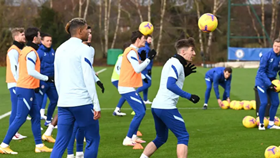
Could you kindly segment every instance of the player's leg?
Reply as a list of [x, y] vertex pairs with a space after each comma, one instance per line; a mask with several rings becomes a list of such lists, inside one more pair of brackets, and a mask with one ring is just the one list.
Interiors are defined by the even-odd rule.
[[71, 110], [72, 109], [68, 107], [62, 108], [64, 107], [58, 107], [58, 127], [60, 127], [56, 130], [58, 130], [55, 144], [53, 148], [53, 150], [50, 157], [53, 158], [61, 158], [64, 153], [65, 149], [66, 149], [70, 139], [72, 135], [75, 118]]
[[147, 88], [143, 90], [143, 99], [145, 100], [143, 100], [145, 104], [153, 104], [151, 103], [153, 102], [149, 101], [148, 96], [148, 89], [150, 88], [151, 84], [152, 81], [150, 76], [147, 74], [146, 76], [148, 80], [148, 81], [147, 85], [148, 84]]
[[154, 120], [156, 132], [156, 138], [147, 145], [144, 150], [140, 158], [148, 158], [161, 146], [167, 141], [168, 135], [168, 129], [167, 127], [158, 116], [159, 115], [161, 115], [162, 111], [162, 109], [153, 109], [152, 107], [152, 112]]
[[203, 110], [204, 108], [206, 110], [208, 106], [208, 102], [210, 95], [212, 87], [212, 81], [209, 79], [211, 78], [205, 77], [206, 86], [205, 97], [205, 101], [203, 106]]
[[41, 121], [40, 114], [40, 105], [36, 104], [39, 102], [36, 99], [35, 92], [34, 94], [33, 101], [29, 104], [30, 106], [31, 104], [29, 113], [31, 117], [31, 121], [32, 129], [33, 134], [36, 146], [35, 151], [36, 153], [45, 152], [50, 152], [53, 150], [49, 148], [48, 148], [42, 143], [41, 134], [41, 130], [40, 119]]
[[78, 129], [77, 124], [75, 121], [74, 126], [71, 138], [68, 144], [67, 149], [67, 157], [70, 157], [68, 158], [73, 157], [74, 157], [74, 145], [77, 132]]
[[75, 116], [78, 127], [79, 130], [84, 131], [84, 132], [86, 139], [86, 145], [85, 150], [84, 157], [96, 158], [98, 154], [98, 149], [100, 140], [99, 129], [99, 121], [93, 119], [94, 115], [93, 110], [93, 105], [91, 104], [82, 106], [78, 107], [75, 107], [71, 109], [72, 112]]
[[55, 143], [55, 139], [52, 137], [52, 133], [53, 129], [57, 126], [58, 119], [58, 115], [56, 114], [53, 119], [51, 123], [49, 125], [47, 129], [43, 135], [42, 134], [42, 139], [43, 141], [47, 141], [51, 143]]
[[[11, 105], [12, 105], [11, 109], [11, 113], [9, 121], [9, 125], [11, 125], [11, 124], [15, 118], [15, 117], [17, 113], [17, 100], [16, 91], [16, 87], [13, 87], [9, 89], [10, 93]], [[25, 138], [28, 136], [24, 136], [20, 134], [17, 132], [12, 139], [15, 140], [20, 140]]]
[[269, 91], [268, 90], [268, 95], [270, 99], [271, 105], [269, 113], [269, 124], [267, 128], [270, 129], [280, 129], [280, 127], [275, 125], [274, 122], [275, 117], [279, 104], [279, 97], [277, 92]]
[[40, 113], [41, 119], [42, 119], [46, 120], [45, 111], [45, 106], [47, 105], [43, 105], [44, 99], [46, 95], [46, 91], [50, 88], [49, 87], [46, 82], [40, 81], [40, 86], [39, 93], [37, 93], [35, 94], [37, 99], [37, 104], [39, 105], [40, 109]]
[[46, 93], [43, 98], [43, 100], [40, 111], [41, 117], [43, 116], [46, 117], [45, 114], [45, 110], [47, 102], [47, 99], [48, 97]]
[[45, 121], [45, 126], [48, 126], [50, 123], [55, 109], [57, 105], [58, 97], [58, 96], [54, 83], [47, 83], [49, 84], [49, 88], [47, 92], [46, 91], [48, 98], [49, 96], [50, 102], [50, 103], [48, 107], [47, 116], [46, 123]]
[[[123, 105], [125, 101], [125, 100], [121, 95], [121, 98], [120, 98], [116, 108], [115, 109], [113, 113], [114, 116], [123, 116], [127, 114], [122, 112], [121, 113], [121, 108]], [[118, 90], [118, 81], [113, 81], [112, 83]]]
[[[130, 124], [128, 132], [126, 137], [123, 142], [123, 145], [127, 146], [131, 146], [135, 145], [135, 144], [132, 139], [132, 136], [135, 135], [139, 127], [142, 120], [145, 115], [145, 106], [141, 98], [137, 92], [129, 92], [131, 93], [122, 94], [122, 95], [126, 100], [134, 111], [135, 111], [135, 115]], [[135, 137], [136, 139], [138, 138], [136, 137]]]
[[163, 113], [161, 117], [160, 117], [162, 120], [166, 125], [174, 134], [177, 138], [178, 139], [177, 148], [177, 157], [180, 158], [187, 158], [188, 149], [189, 135], [186, 129], [184, 121], [181, 115], [178, 110], [179, 109], [167, 109], [164, 115]]
[[1, 151], [0, 153], [13, 154], [18, 154], [9, 149], [9, 144], [15, 134], [26, 120], [26, 118], [29, 112], [32, 101], [30, 99], [32, 98], [33, 101], [32, 95], [35, 95], [31, 91], [33, 90], [31, 90], [20, 88], [16, 88], [17, 97], [18, 99], [17, 104], [17, 113], [15, 118], [11, 125], [10, 125], [6, 135], [2, 143], [1, 142], [0, 150]]
[[267, 90], [261, 87], [262, 86], [257, 86], [257, 88], [259, 96], [260, 101], [259, 114], [259, 119], [260, 121], [259, 126], [259, 130], [265, 130], [264, 124], [264, 120], [265, 112], [268, 101], [267, 94]]

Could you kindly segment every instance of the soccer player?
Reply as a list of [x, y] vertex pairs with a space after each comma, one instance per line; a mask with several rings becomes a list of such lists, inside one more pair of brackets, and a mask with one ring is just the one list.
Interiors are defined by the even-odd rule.
[[[137, 91], [139, 93], [143, 91], [143, 100], [145, 104], [152, 104], [152, 102], [148, 100], [148, 90], [151, 85], [152, 78], [151, 77], [151, 72], [153, 64], [153, 60], [151, 60], [149, 64], [141, 73], [142, 73], [142, 77], [144, 82], [143, 81], [143, 86], [138, 88]], [[148, 56], [148, 53], [151, 51], [150, 46], [152, 42], [152, 36], [150, 35], [147, 36], [147, 41], [145, 43], [145, 47], [143, 47], [139, 48], [138, 52], [141, 59], [142, 60], [144, 61]]]
[[200, 99], [197, 95], [191, 94], [182, 90], [185, 78], [192, 73], [196, 73], [195, 72], [196, 67], [190, 63], [195, 55], [194, 46], [195, 48], [195, 43], [193, 38], [187, 39], [182, 39], [176, 42], [175, 46], [177, 53], [166, 62], [162, 70], [160, 83], [160, 87], [156, 96], [152, 104], [152, 113], [154, 118], [156, 133], [156, 138], [146, 146], [140, 158], [148, 158], [161, 146], [167, 141], [168, 137], [168, 130], [170, 129], [174, 134], [177, 138], [177, 158], [187, 158], [188, 148], [189, 135], [186, 129], [184, 121], [181, 115], [176, 107], [179, 97], [180, 96], [189, 100], [193, 102], [193, 103], [197, 103]]
[[[42, 37], [41, 43], [42, 43], [39, 47], [38, 52], [37, 50], [40, 59], [41, 65], [40, 73], [44, 75], [54, 77], [54, 62], [55, 52], [52, 47], [52, 39], [51, 35], [45, 33], [41, 33], [41, 39]], [[47, 82], [43, 81], [40, 81], [40, 87], [39, 91], [36, 95], [38, 101], [38, 105], [41, 105], [40, 109], [41, 118], [44, 117], [45, 109], [42, 105], [42, 103], [44, 99], [45, 94], [47, 94], [47, 95], [50, 100], [47, 113], [47, 118], [44, 125], [47, 126], [51, 123], [51, 120], [53, 116], [54, 111], [56, 107], [58, 99], [58, 95], [54, 83]]]
[[[123, 55], [124, 54], [120, 54], [118, 57], [118, 58], [114, 67], [114, 69], [111, 77], [111, 81], [114, 86], [118, 89], [118, 85], [120, 72], [121, 66]], [[122, 112], [121, 113], [121, 108], [123, 105], [125, 101], [125, 100], [121, 95], [121, 98], [120, 98], [116, 108], [115, 109], [113, 113], [114, 116], [124, 116], [127, 114]], [[130, 46], [130, 43], [125, 43], [123, 46], [123, 50], [127, 49], [126, 48]]]
[[[9, 126], [12, 123], [16, 115], [17, 111], [17, 105], [16, 86], [16, 82], [18, 79], [18, 60], [20, 52], [23, 48], [24, 47], [25, 39], [24, 28], [15, 28], [11, 31], [14, 42], [13, 40], [13, 45], [8, 49], [7, 54], [6, 61], [7, 65], [6, 70], [6, 78], [7, 86], [10, 92], [11, 105], [12, 105], [11, 109], [11, 113], [9, 121]], [[14, 140], [18, 140], [23, 139], [27, 137], [22, 135], [17, 132], [14, 136], [13, 139]]]
[[[73, 151], [75, 139], [76, 137], [76, 158], [83, 158], [84, 156], [83, 150], [84, 136], [84, 132], [83, 130], [78, 128], [77, 124], [75, 121], [73, 132], [70, 140], [68, 144], [67, 151], [68, 153], [67, 158], [74, 158], [74, 153]], [[95, 52], [94, 48], [91, 45], [92, 35], [92, 31], [90, 26], [88, 26], [88, 39], [87, 41], [83, 41], [84, 44], [89, 46], [92, 52], [93, 56], [92, 63], [94, 62], [94, 58]], [[95, 80], [95, 81], [100, 88], [101, 88], [102, 92], [103, 94], [104, 92], [104, 87], [102, 83], [98, 77], [95, 72], [94, 72], [93, 72]], [[94, 71], [94, 69], [92, 70]]]
[[40, 120], [40, 109], [36, 99], [35, 93], [38, 91], [40, 80], [51, 82], [53, 82], [53, 78], [45, 75], [40, 74], [40, 60], [36, 50], [38, 49], [38, 45], [41, 40], [39, 29], [35, 28], [28, 28], [25, 32], [27, 42], [27, 46], [23, 48], [24, 49], [20, 52], [19, 61], [19, 76], [17, 81], [17, 85], [16, 92], [18, 100], [17, 105], [17, 112], [16, 116], [14, 120], [10, 126], [6, 135], [3, 141], [0, 146], [0, 153], [5, 154], [17, 154], [17, 152], [12, 151], [9, 146], [9, 144], [12, 138], [26, 120], [28, 113], [31, 117], [32, 129], [36, 145], [35, 150], [36, 153], [43, 152], [51, 152], [53, 149], [48, 148], [43, 144], [41, 139]]
[[275, 125], [274, 123], [274, 119], [279, 105], [279, 97], [277, 91], [276, 93], [275, 85], [270, 82], [275, 79], [276, 79], [277, 75], [278, 72], [279, 74], [280, 60], [280, 38], [276, 38], [278, 39], [275, 39], [273, 45], [273, 49], [266, 53], [263, 53], [261, 57], [260, 58], [260, 64], [255, 80], [255, 86], [257, 89], [260, 101], [259, 115], [260, 123], [258, 129], [261, 130], [265, 130], [264, 123], [264, 118], [266, 107], [268, 102], [268, 98], [266, 97], [269, 97], [271, 104], [270, 110], [269, 113], [269, 124], [267, 128], [270, 129], [280, 129], [280, 127]]
[[132, 32], [131, 40], [132, 44], [124, 50], [123, 57], [121, 65], [119, 81], [118, 86], [118, 90], [119, 92], [129, 104], [135, 112], [135, 116], [131, 122], [127, 135], [123, 141], [123, 146], [133, 146], [137, 143], [144, 143], [146, 142], [137, 137], [136, 133], [145, 114], [146, 107], [141, 98], [138, 94], [135, 89], [137, 87], [141, 87], [142, 85], [141, 71], [145, 69], [153, 58], [157, 55], [152, 51], [148, 53], [148, 58], [144, 60], [140, 65], [139, 57], [137, 52], [139, 48], [145, 46], [146, 37], [139, 31]]
[[206, 110], [208, 106], [208, 102], [210, 95], [212, 87], [212, 82], [218, 103], [219, 106], [221, 106], [222, 102], [221, 98], [220, 100], [219, 87], [217, 86], [221, 85], [224, 89], [223, 98], [223, 100], [227, 100], [230, 104], [230, 94], [232, 75], [232, 69], [229, 67], [217, 67], [215, 68], [209, 69], [205, 75], [206, 86], [207, 86], [205, 94], [205, 101], [203, 107], [204, 110]]
[[92, 68], [93, 54], [90, 48], [81, 42], [88, 40], [88, 32], [87, 28], [88, 26], [85, 20], [81, 18], [75, 18], [68, 22], [65, 29], [72, 37], [57, 48], [55, 59], [55, 82], [59, 97], [58, 102], [58, 131], [55, 144], [50, 158], [61, 158], [67, 146], [72, 135], [74, 123], [76, 122], [79, 129], [82, 129], [86, 138], [87, 143], [84, 155], [86, 157], [96, 158], [97, 156], [100, 138], [99, 131], [99, 119], [101, 115], [99, 102], [96, 91], [94, 75], [94, 72]]

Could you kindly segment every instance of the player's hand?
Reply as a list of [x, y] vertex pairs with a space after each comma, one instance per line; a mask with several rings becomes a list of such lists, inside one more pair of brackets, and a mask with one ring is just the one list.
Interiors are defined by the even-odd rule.
[[103, 94], [105, 90], [105, 89], [103, 85], [100, 81], [98, 81], [96, 82], [99, 87], [101, 88]]
[[269, 87], [269, 90], [277, 92], [276, 91], [276, 86], [273, 84], [272, 83]]
[[148, 83], [148, 79], [146, 78], [142, 80], [146, 83]]
[[185, 77], [186, 77], [192, 73], [196, 73], [195, 69], [196, 69], [195, 65], [191, 63], [187, 63], [189, 64], [185, 65], [184, 69]]
[[54, 77], [48, 76], [48, 78], [47, 82], [51, 82], [54, 83]]
[[219, 99], [217, 100], [220, 107], [221, 107], [222, 103], [221, 99]]
[[98, 74], [99, 73], [95, 73], [96, 76], [99, 77]]
[[95, 111], [94, 109], [94, 120], [98, 120], [101, 116], [101, 111]]
[[148, 57], [151, 61], [152, 60], [153, 60], [157, 53], [154, 49], [150, 51], [149, 50]]
[[227, 98], [228, 103], [230, 103], [230, 98]]
[[195, 103], [199, 102], [200, 98], [199, 96], [192, 94], [190, 99], [189, 100], [193, 102], [194, 103]]
[[142, 50], [140, 54], [139, 52], [139, 55], [141, 59], [141, 61], [144, 61], [146, 58], [146, 51], [144, 50]]

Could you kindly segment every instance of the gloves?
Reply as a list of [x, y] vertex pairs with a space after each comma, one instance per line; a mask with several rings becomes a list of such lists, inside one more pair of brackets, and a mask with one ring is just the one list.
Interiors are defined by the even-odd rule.
[[199, 96], [192, 94], [190, 99], [189, 100], [193, 102], [194, 103], [195, 103], [199, 102], [200, 98]]
[[277, 87], [273, 84], [271, 84], [268, 89], [272, 91], [275, 91], [276, 93], [276, 88], [274, 87]]
[[103, 84], [99, 81], [96, 82], [99, 87], [101, 88], [103, 94], [105, 90]]
[[151, 61], [152, 60], [153, 60], [157, 53], [154, 49], [150, 51], [149, 50], [148, 57]]
[[146, 58], [146, 51], [144, 50], [143, 49], [139, 55], [141, 59], [141, 61], [144, 61]]
[[195, 64], [187, 63], [189, 64], [185, 65], [184, 69], [185, 77], [191, 74], [192, 73], [196, 73], [195, 69], [197, 68], [193, 65]]
[[142, 80], [146, 83], [148, 83], [148, 79], [146, 78]]
[[48, 76], [48, 78], [47, 82], [51, 82], [54, 83], [54, 77]]
[[40, 88], [36, 88], [35, 90], [34, 88], [35, 93], [39, 93]]
[[149, 70], [147, 74], [151, 77], [151, 70]]

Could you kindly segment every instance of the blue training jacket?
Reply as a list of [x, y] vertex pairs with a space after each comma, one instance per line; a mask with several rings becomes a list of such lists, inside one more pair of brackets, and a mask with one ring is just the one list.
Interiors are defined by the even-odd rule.
[[[145, 45], [145, 47], [142, 47], [138, 49], [138, 54], [141, 54], [141, 50], [142, 52], [144, 50], [146, 53], [146, 58], [148, 58], [148, 54], [151, 49], [150, 46], [151, 45], [146, 42]], [[153, 60], [151, 60], [149, 64], [142, 72], [143, 74], [147, 74], [150, 69], [151, 71], [153, 64]], [[139, 58], [141, 59], [140, 56]]]
[[264, 52], [260, 58], [260, 64], [255, 80], [255, 86], [260, 86], [265, 89], [266, 89], [271, 85], [271, 81], [275, 79], [276, 79], [278, 71], [280, 70], [280, 55], [278, 55], [273, 50], [271, 50], [265, 54]]
[[42, 44], [40, 44], [39, 49], [37, 51], [41, 62], [41, 66], [40, 73], [47, 76], [52, 76], [53, 78], [54, 74], [54, 66], [55, 52], [51, 46], [51, 48], [47, 48]]
[[231, 85], [232, 73], [228, 79], [225, 79], [224, 75], [224, 71], [225, 67], [215, 67], [217, 68], [213, 68], [209, 70], [208, 70], [205, 76], [205, 78], [210, 78], [211, 82], [213, 82], [213, 85], [217, 100], [218, 99], [220, 99], [219, 90], [218, 86], [220, 85], [218, 84], [225, 85], [225, 90], [227, 99], [230, 95], [230, 91]]

